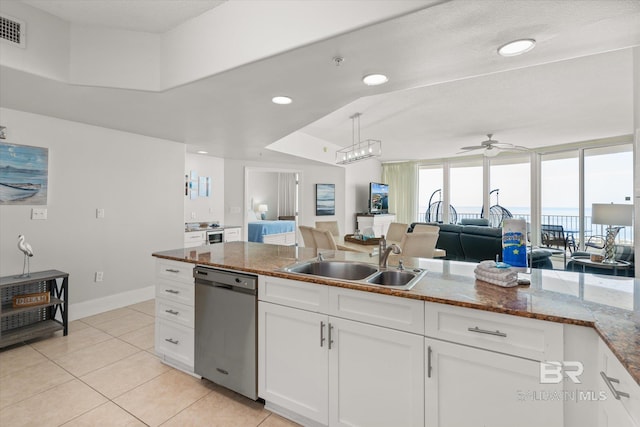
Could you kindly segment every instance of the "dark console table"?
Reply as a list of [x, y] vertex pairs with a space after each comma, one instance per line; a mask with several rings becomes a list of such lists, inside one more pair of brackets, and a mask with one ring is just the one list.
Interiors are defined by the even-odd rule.
[[[40, 272], [31, 273], [28, 277], [16, 276], [10, 276], [0, 277], [0, 348], [41, 336], [48, 335], [59, 330], [66, 336], [68, 332], [68, 282], [69, 274], [54, 269]], [[33, 306], [12, 308], [12, 301], [14, 296], [38, 293], [48, 292], [51, 300], [47, 303]]]

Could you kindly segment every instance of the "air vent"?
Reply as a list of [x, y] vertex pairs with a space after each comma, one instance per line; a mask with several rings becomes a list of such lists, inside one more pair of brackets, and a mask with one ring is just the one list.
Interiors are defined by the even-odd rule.
[[26, 46], [25, 33], [25, 24], [24, 22], [5, 15], [0, 15], [0, 40], [4, 40], [12, 44], [23, 48]]

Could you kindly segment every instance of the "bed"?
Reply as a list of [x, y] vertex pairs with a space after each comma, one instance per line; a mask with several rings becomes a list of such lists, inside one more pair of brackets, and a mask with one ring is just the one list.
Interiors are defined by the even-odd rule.
[[283, 220], [278, 220], [274, 221], [270, 220], [262, 220], [258, 221], [252, 221], [248, 223], [248, 241], [253, 242], [284, 245], [294, 245], [296, 240], [295, 237], [295, 221]]

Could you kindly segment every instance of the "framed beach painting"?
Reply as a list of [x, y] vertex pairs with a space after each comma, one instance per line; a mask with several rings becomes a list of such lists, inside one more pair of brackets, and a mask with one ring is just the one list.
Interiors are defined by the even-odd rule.
[[27, 205], [47, 205], [48, 178], [48, 148], [12, 144], [1, 142], [0, 147], [0, 204]]
[[335, 215], [335, 184], [316, 184], [316, 216], [320, 216]]

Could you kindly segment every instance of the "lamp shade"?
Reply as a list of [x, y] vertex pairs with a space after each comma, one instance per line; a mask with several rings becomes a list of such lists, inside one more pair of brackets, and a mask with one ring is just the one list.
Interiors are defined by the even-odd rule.
[[258, 209], [259, 212], [263, 213], [268, 211], [268, 205], [264, 204], [259, 204]]
[[629, 204], [592, 204], [592, 224], [598, 224], [624, 226], [631, 226], [633, 219], [633, 205]]

